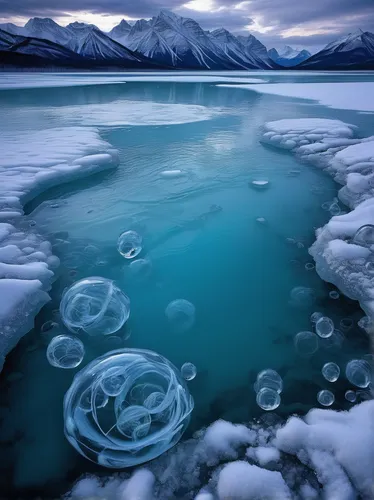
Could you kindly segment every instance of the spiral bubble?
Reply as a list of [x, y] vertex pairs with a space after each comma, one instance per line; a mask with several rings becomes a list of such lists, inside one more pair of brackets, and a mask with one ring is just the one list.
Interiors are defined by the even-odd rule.
[[340, 375], [340, 369], [339, 367], [336, 363], [330, 362], [324, 365], [322, 369], [322, 374], [325, 379], [330, 382], [336, 382], [338, 379]]
[[318, 402], [323, 406], [331, 406], [334, 402], [335, 401], [335, 397], [333, 393], [331, 391], [327, 390], [322, 390], [318, 392], [317, 397]]
[[332, 320], [330, 318], [326, 317], [322, 317], [317, 321], [316, 326], [315, 325], [317, 335], [322, 338], [327, 338], [331, 336], [333, 334], [334, 330], [334, 324]]
[[182, 376], [185, 380], [189, 381], [193, 380], [196, 376], [197, 374], [197, 370], [195, 365], [189, 362], [182, 364], [181, 371]]
[[83, 343], [77, 338], [66, 335], [60, 335], [53, 338], [49, 344], [46, 353], [48, 361], [51, 365], [58, 368], [69, 369], [76, 368], [82, 362], [85, 352]]
[[292, 289], [290, 295], [290, 302], [292, 306], [305, 309], [311, 307], [315, 301], [315, 293], [313, 289], [306, 287], [299, 286]]
[[355, 392], [352, 390], [347, 390], [345, 393], [345, 399], [350, 402], [352, 403], [356, 402], [357, 397]]
[[60, 312], [62, 320], [69, 330], [76, 333], [83, 331], [92, 336], [104, 335], [108, 335], [117, 331], [122, 327], [129, 317], [130, 313], [130, 300], [111, 280], [99, 277], [89, 277], [76, 282], [64, 293], [60, 305]]
[[353, 243], [364, 247], [371, 247], [374, 243], [374, 225], [369, 224], [361, 227], [357, 230], [353, 238]]
[[346, 376], [350, 383], [358, 387], [363, 388], [367, 388], [372, 380], [372, 376], [370, 363], [364, 360], [359, 360], [355, 359], [348, 362], [346, 369]]
[[294, 339], [294, 343], [296, 350], [300, 356], [304, 357], [308, 357], [314, 354], [318, 349], [319, 345], [319, 341], [317, 336], [313, 332], [307, 331], [302, 331], [297, 334]]
[[133, 466], [149, 461], [162, 454], [177, 443], [187, 428], [194, 403], [186, 384], [179, 372], [168, 360], [154, 352], [140, 349], [121, 349], [106, 354], [90, 363], [75, 376], [71, 386], [64, 397], [64, 411], [65, 435], [74, 448], [86, 458], [107, 468], [124, 468]]
[[119, 236], [117, 243], [117, 248], [119, 252], [124, 258], [128, 259], [132, 259], [139, 255], [142, 250], [142, 237], [135, 231], [126, 231]]
[[264, 387], [257, 392], [256, 401], [259, 407], [266, 411], [270, 411], [274, 410], [279, 407], [281, 402], [281, 398], [279, 394], [276, 390], [266, 387]]
[[182, 333], [188, 331], [193, 325], [195, 321], [195, 306], [190, 302], [184, 299], [178, 299], [169, 303], [165, 311], [166, 316], [173, 328], [177, 331]]
[[257, 375], [257, 379], [254, 385], [255, 392], [258, 393], [262, 389], [266, 387], [275, 390], [279, 395], [283, 389], [283, 381], [280, 375], [274, 370], [270, 369], [267, 369], [262, 371]]

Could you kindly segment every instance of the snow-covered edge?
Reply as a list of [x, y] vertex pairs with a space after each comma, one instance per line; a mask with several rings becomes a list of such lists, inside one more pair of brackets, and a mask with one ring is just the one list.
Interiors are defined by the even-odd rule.
[[118, 165], [118, 155], [111, 145], [100, 138], [98, 129], [81, 127], [62, 128], [25, 132], [19, 135], [12, 132], [2, 133], [0, 140], [2, 155], [0, 162], [0, 297], [0, 371], [6, 356], [33, 326], [35, 317], [43, 306], [50, 300], [49, 292], [59, 265], [59, 260], [52, 252], [51, 244], [43, 238], [24, 216], [23, 205], [28, 201], [53, 186], [78, 179]]

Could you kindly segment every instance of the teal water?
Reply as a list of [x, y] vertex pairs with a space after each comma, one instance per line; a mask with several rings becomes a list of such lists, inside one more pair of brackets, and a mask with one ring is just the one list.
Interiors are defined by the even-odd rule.
[[[289, 154], [260, 144], [261, 126], [268, 121], [284, 118], [318, 117], [339, 119], [358, 125], [361, 135], [374, 135], [373, 117], [351, 111], [334, 110], [300, 100], [261, 95], [240, 89], [220, 88], [211, 83], [130, 82], [123, 84], [0, 91], [0, 106], [8, 121], [0, 126], [20, 134], [27, 130], [71, 125], [71, 105], [75, 116], [86, 116], [89, 105], [116, 106], [116, 101], [196, 105], [222, 110], [207, 120], [175, 125], [110, 126], [97, 123], [102, 137], [120, 152], [119, 169], [55, 188], [30, 201], [25, 210], [38, 229], [53, 245], [62, 262], [60, 275], [54, 285], [51, 301], [37, 317], [35, 330], [29, 333], [9, 356], [0, 380], [2, 421], [0, 429], [0, 488], [11, 493], [56, 495], [81, 474], [97, 468], [80, 458], [64, 439], [62, 421], [62, 398], [77, 370], [65, 371], [49, 367], [45, 355], [46, 341], [39, 331], [43, 323], [52, 319], [61, 325], [58, 308], [63, 289], [82, 277], [98, 275], [113, 279], [131, 297], [131, 318], [119, 338], [86, 343], [87, 354], [84, 363], [109, 350], [122, 346], [152, 349], [167, 357], [179, 368], [186, 360], [195, 363], [199, 375], [189, 384], [195, 403], [189, 434], [221, 417], [238, 422], [258, 417], [263, 413], [256, 405], [253, 384], [257, 371], [273, 367], [283, 376], [285, 386], [282, 402], [276, 413], [283, 418], [295, 412], [303, 413], [315, 405], [318, 390], [332, 387], [319, 373], [324, 362], [337, 361], [343, 369], [346, 360], [369, 351], [366, 338], [357, 328], [348, 333], [341, 350], [323, 348], [309, 360], [301, 359], [294, 350], [293, 337], [297, 332], [311, 329], [309, 315], [316, 310], [326, 313], [338, 324], [341, 318], [349, 316], [357, 320], [363, 315], [356, 304], [343, 297], [335, 301], [329, 298], [330, 287], [304, 265], [312, 261], [307, 250], [314, 240], [314, 229], [326, 223], [330, 216], [320, 205], [336, 196], [338, 186], [324, 173], [300, 163]], [[142, 280], [132, 274], [126, 261], [117, 253], [116, 242], [120, 232], [133, 228], [144, 236], [143, 254], [152, 264], [151, 274]], [[190, 331], [179, 335], [170, 329], [164, 311], [169, 302], [182, 297], [196, 306], [196, 323]], [[373, 81], [373, 75], [257, 73], [250, 76], [276, 81]], [[316, 303], [301, 309], [290, 304], [290, 291], [299, 285], [314, 288]], [[344, 378], [334, 386], [337, 408], [347, 407], [343, 395], [348, 386]], [[187, 173], [181, 178], [164, 178], [160, 172], [179, 168]], [[259, 191], [250, 186], [252, 179], [269, 179], [269, 188]], [[98, 254], [87, 256], [86, 245], [95, 245]], [[258, 216], [267, 219], [264, 225], [256, 220]], [[223, 210], [211, 210], [215, 204]]]

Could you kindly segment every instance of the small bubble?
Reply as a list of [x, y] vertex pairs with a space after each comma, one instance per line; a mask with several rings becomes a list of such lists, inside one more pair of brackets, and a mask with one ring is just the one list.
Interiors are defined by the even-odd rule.
[[264, 387], [257, 392], [256, 401], [259, 407], [266, 411], [270, 411], [274, 410], [279, 407], [281, 402], [281, 398], [278, 392], [270, 388]]
[[315, 265], [312, 263], [307, 263], [305, 264], [305, 268], [307, 271], [311, 271], [315, 269]]
[[197, 370], [195, 365], [189, 362], [186, 363], [185, 362], [181, 368], [181, 372], [182, 376], [185, 380], [189, 381], [193, 380], [196, 376], [197, 374]]
[[294, 339], [294, 343], [296, 350], [300, 356], [304, 357], [308, 357], [314, 354], [318, 350], [319, 344], [319, 340], [317, 336], [312, 332], [306, 331], [302, 331], [297, 334]]
[[339, 299], [340, 295], [337, 291], [334, 290], [329, 292], [329, 297], [334, 300], [335, 300]]
[[77, 338], [65, 335], [59, 335], [61, 336], [54, 337], [49, 344], [47, 350], [47, 359], [51, 365], [58, 368], [69, 369], [77, 367], [82, 362], [85, 352], [83, 343]]
[[363, 360], [356, 360], [358, 359], [349, 361], [346, 367], [346, 376], [348, 380], [351, 384], [361, 388], [367, 388], [372, 380], [371, 366], [367, 361]]
[[345, 399], [350, 402], [352, 403], [356, 402], [357, 397], [355, 392], [352, 390], [347, 390], [345, 393]]
[[142, 238], [137, 232], [133, 231], [126, 231], [120, 235], [118, 239], [117, 246], [119, 252], [124, 258], [128, 259], [132, 259], [139, 255], [142, 250]]
[[330, 362], [324, 365], [322, 369], [322, 373], [325, 379], [330, 382], [336, 382], [338, 379], [340, 375], [340, 369], [339, 367], [336, 363]]
[[333, 393], [331, 391], [327, 390], [322, 390], [318, 392], [317, 397], [318, 402], [323, 406], [331, 406], [334, 402], [335, 401], [335, 397]]
[[322, 338], [327, 338], [331, 336], [333, 334], [334, 330], [334, 326], [333, 322], [330, 318], [326, 317], [322, 317], [317, 321], [316, 326], [316, 334]]
[[342, 318], [340, 322], [340, 328], [344, 331], [346, 332], [353, 328], [354, 323], [352, 319], [350, 318]]

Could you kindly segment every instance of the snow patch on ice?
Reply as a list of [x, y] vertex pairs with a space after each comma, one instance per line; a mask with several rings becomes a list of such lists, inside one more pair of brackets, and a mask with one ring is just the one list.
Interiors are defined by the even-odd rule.
[[[367, 401], [346, 412], [327, 410], [312, 410], [304, 417], [291, 417], [285, 424], [263, 429], [257, 424], [247, 425], [235, 425], [221, 420], [213, 424], [205, 431], [201, 431], [192, 439], [180, 443], [167, 453], [147, 465], [147, 470], [138, 468], [132, 476], [127, 472], [106, 478], [85, 477], [78, 481], [67, 498], [71, 500], [81, 500], [88, 497], [102, 500], [106, 498], [174, 500], [185, 498], [200, 500], [292, 500], [325, 498], [331, 500], [352, 500], [358, 497], [372, 498], [374, 490], [374, 447], [370, 445], [374, 440], [374, 401]], [[259, 466], [254, 463], [260, 460], [239, 447], [250, 440], [257, 446], [251, 449], [263, 459]], [[235, 442], [235, 457], [232, 453], [233, 438]], [[217, 440], [218, 446], [211, 448]]]
[[224, 84], [220, 86], [240, 88], [254, 91], [265, 94], [273, 94], [281, 96], [313, 100], [317, 101], [323, 105], [338, 109], [343, 109], [363, 111], [374, 111], [374, 82], [330, 82], [328, 83], [280, 83], [261, 85], [228, 85]]
[[316, 269], [321, 278], [336, 285], [343, 293], [352, 299], [357, 300], [368, 316], [374, 319], [374, 287], [373, 276], [365, 265], [371, 254], [370, 250], [351, 242], [355, 233], [362, 225], [374, 223], [374, 137], [359, 139], [355, 138], [356, 127], [336, 120], [312, 119], [292, 119], [267, 123], [264, 128], [263, 141], [271, 145], [292, 151], [302, 160], [309, 162], [327, 171], [339, 183], [343, 185], [339, 192], [339, 199], [353, 210], [349, 213], [333, 217], [326, 226], [317, 231], [317, 238], [310, 251], [316, 262]]
[[209, 120], [220, 115], [224, 112], [221, 108], [209, 108], [201, 105], [161, 103], [142, 101], [119, 100], [110, 103], [100, 104], [94, 104], [49, 108], [48, 113], [54, 119], [62, 120], [66, 123], [73, 125], [96, 126], [106, 126], [111, 127], [131, 125], [131, 126], [162, 125], [174, 125], [204, 121]]
[[52, 255], [51, 245], [29, 226], [23, 215], [23, 204], [43, 191], [55, 185], [74, 180], [108, 168], [116, 167], [118, 163], [117, 152], [111, 148], [110, 144], [101, 139], [97, 129], [75, 127], [71, 128], [60, 128], [28, 132], [18, 135], [11, 133], [3, 133], [0, 138], [0, 146], [2, 153], [0, 164], [0, 293], [2, 299], [0, 303], [0, 370], [8, 352], [16, 345], [20, 338], [32, 328], [34, 318], [41, 308], [50, 298], [48, 292], [54, 279], [54, 273], [59, 264], [58, 258]]

